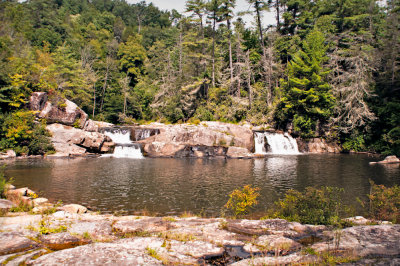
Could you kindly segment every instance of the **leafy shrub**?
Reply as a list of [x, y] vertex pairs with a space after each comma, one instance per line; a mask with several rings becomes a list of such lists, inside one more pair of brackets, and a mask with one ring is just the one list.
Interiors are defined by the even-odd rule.
[[6, 186], [8, 182], [7, 181], [5, 177], [4, 172], [5, 165], [1, 166], [0, 167], [0, 198], [4, 198], [5, 194], [4, 196]]
[[363, 136], [359, 136], [347, 139], [345, 141], [343, 144], [343, 149], [346, 151], [352, 151], [359, 152], [365, 150], [365, 142]]
[[12, 113], [4, 117], [2, 128], [0, 130], [0, 150], [13, 149], [18, 154], [44, 154], [50, 151], [54, 151], [54, 148], [51, 143], [49, 138], [50, 136], [45, 127], [45, 122], [37, 123], [35, 121], [35, 117], [34, 112], [21, 110], [14, 113]]
[[244, 215], [245, 214], [249, 213], [250, 209], [254, 207], [258, 202], [257, 199], [260, 194], [257, 192], [260, 190], [258, 187], [254, 187], [254, 188], [250, 185], [246, 185], [241, 189], [236, 189], [232, 192], [229, 195], [229, 199], [227, 203], [225, 204], [225, 208], [226, 208], [232, 211], [235, 217]]
[[276, 211], [272, 216], [274, 218], [281, 218], [290, 221], [296, 221], [301, 223], [310, 224], [338, 225], [340, 221], [341, 213], [346, 211], [346, 206], [341, 203], [341, 195], [344, 190], [339, 188], [331, 187], [323, 187], [319, 189], [312, 187], [307, 187], [304, 193], [292, 189], [287, 191], [285, 198], [275, 203]]
[[371, 181], [371, 192], [368, 196], [370, 205], [369, 212], [370, 218], [381, 220], [386, 220], [390, 221], [394, 223], [400, 223], [400, 186], [396, 185], [392, 187], [386, 187], [383, 185], [377, 185]]

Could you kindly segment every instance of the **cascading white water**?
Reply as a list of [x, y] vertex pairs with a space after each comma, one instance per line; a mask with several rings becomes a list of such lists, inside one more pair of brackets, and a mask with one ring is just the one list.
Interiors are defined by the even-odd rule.
[[111, 138], [114, 143], [116, 143], [115, 149], [113, 154], [102, 155], [105, 157], [126, 158], [140, 159], [144, 158], [141, 151], [139, 144], [132, 142], [130, 137], [131, 131], [130, 129], [114, 128], [109, 129], [105, 129], [104, 134]]
[[119, 146], [116, 146], [113, 153], [112, 157], [119, 158], [131, 158], [140, 159], [144, 158], [143, 156], [139, 145], [123, 145]]
[[[281, 134], [282, 133], [260, 132], [255, 132], [255, 153], [258, 154], [300, 154], [297, 144], [296, 140], [287, 133]], [[269, 148], [267, 151], [267, 145]]]
[[106, 129], [104, 132], [105, 135], [111, 138], [114, 143], [119, 144], [131, 144], [132, 142], [130, 139], [130, 130], [124, 129], [118, 129], [112, 128], [114, 129]]

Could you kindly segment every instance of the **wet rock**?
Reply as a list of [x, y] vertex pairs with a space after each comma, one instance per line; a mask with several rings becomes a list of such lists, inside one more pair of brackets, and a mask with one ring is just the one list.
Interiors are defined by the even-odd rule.
[[64, 249], [71, 248], [82, 245], [87, 244], [91, 241], [87, 239], [82, 239], [72, 235], [66, 232], [61, 232], [63, 233], [57, 233], [46, 235], [41, 235], [40, 238], [41, 243], [51, 250], [60, 250]]
[[60, 209], [66, 212], [73, 213], [85, 213], [87, 212], [87, 208], [81, 205], [75, 204], [67, 204], [69, 205], [65, 205]]
[[338, 153], [342, 152], [340, 147], [337, 143], [333, 142], [329, 142], [324, 139], [319, 138], [315, 138], [307, 140], [306, 140], [299, 138], [295, 140], [297, 140], [298, 146], [300, 152], [317, 153]]
[[371, 256], [396, 256], [400, 255], [400, 225], [377, 225], [373, 226], [357, 226], [344, 229], [340, 231], [330, 233], [332, 240], [314, 244], [312, 248], [318, 251], [325, 251], [331, 249], [334, 247], [340, 250], [352, 252], [362, 257]]
[[370, 164], [400, 164], [400, 159], [395, 156], [387, 156], [384, 160], [377, 162], [370, 162]]
[[236, 147], [229, 147], [226, 155], [231, 158], [251, 158], [252, 156], [252, 154], [246, 148]]
[[0, 199], [0, 212], [5, 213], [10, 209], [13, 207], [17, 206], [12, 202], [8, 200], [2, 199]]
[[292, 254], [292, 255], [277, 257], [261, 257], [242, 260], [238, 262], [231, 264], [233, 266], [242, 266], [255, 265], [253, 266], [262, 265], [285, 265], [300, 264], [305, 263], [305, 264], [314, 262], [316, 259], [312, 256], [303, 255], [299, 254]]
[[34, 241], [25, 237], [22, 233], [16, 232], [0, 232], [0, 255], [3, 255], [15, 253], [27, 250], [36, 248], [39, 244]]
[[92, 239], [106, 241], [111, 240], [115, 238], [112, 233], [111, 221], [78, 221], [75, 223], [71, 224], [69, 228], [68, 227], [68, 232], [75, 235], [85, 236], [90, 236]]

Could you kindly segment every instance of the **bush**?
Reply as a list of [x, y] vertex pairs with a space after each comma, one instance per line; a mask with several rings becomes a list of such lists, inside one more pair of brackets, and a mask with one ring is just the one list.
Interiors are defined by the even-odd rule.
[[272, 216], [274, 218], [281, 218], [290, 221], [296, 221], [302, 223], [309, 224], [338, 225], [340, 222], [341, 214], [346, 211], [347, 207], [341, 203], [341, 195], [344, 190], [339, 188], [329, 187], [324, 187], [319, 189], [312, 187], [307, 187], [304, 193], [292, 189], [286, 192], [284, 200], [275, 201], [276, 211]]
[[245, 214], [249, 213], [250, 209], [254, 207], [258, 202], [257, 201], [257, 197], [260, 195], [257, 191], [261, 190], [260, 189], [256, 187], [254, 188], [250, 185], [245, 185], [241, 190], [237, 189], [230, 193], [228, 202], [225, 204], [225, 208], [226, 208], [232, 211], [235, 217], [244, 215]]
[[50, 136], [45, 127], [46, 123], [43, 121], [40, 123], [36, 123], [34, 112], [21, 110], [7, 115], [3, 119], [3, 125], [0, 131], [0, 150], [13, 149], [18, 155], [25, 154], [44, 154], [50, 151], [55, 151], [48, 137]]
[[386, 187], [383, 185], [377, 185], [371, 181], [371, 191], [369, 195], [367, 195], [369, 199], [370, 208], [369, 209], [369, 216], [374, 219], [381, 220], [386, 220], [390, 221], [394, 223], [400, 223], [400, 186], [396, 185], [392, 187]]

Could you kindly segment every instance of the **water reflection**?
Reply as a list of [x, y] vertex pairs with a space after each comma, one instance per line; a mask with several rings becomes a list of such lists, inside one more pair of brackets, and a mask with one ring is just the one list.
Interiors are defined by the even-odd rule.
[[288, 189], [292, 188], [302, 190], [307, 186], [336, 186], [345, 188], [345, 197], [348, 203], [355, 203], [355, 196], [366, 195], [369, 190], [369, 178], [379, 184], [400, 184], [400, 168], [367, 164], [373, 159], [360, 155], [301, 155], [299, 156], [270, 156], [261, 159], [247, 160], [201, 159], [148, 159], [140, 160], [107, 158], [35, 160], [18, 160], [8, 165], [6, 172], [8, 176], [14, 176], [16, 186], [28, 186], [37, 191], [42, 191], [42, 195], [53, 201], [60, 199], [67, 203], [79, 203], [96, 208], [104, 212], [125, 210], [131, 213], [145, 209], [162, 214], [178, 214], [184, 211], [198, 213], [204, 210], [207, 215], [218, 215], [228, 198], [228, 194], [234, 189], [249, 184], [261, 187], [258, 211], [264, 211]]

